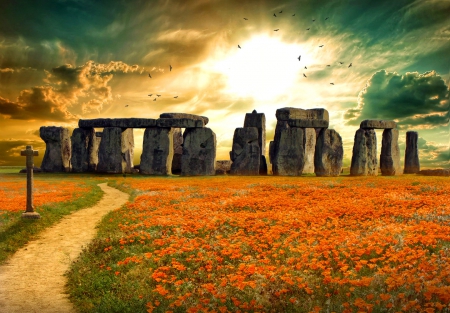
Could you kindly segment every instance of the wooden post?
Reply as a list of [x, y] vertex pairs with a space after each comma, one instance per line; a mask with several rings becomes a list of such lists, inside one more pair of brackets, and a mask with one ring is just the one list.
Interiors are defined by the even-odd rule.
[[32, 146], [26, 146], [26, 150], [21, 150], [21, 156], [26, 156], [27, 180], [27, 198], [26, 211], [22, 214], [22, 218], [40, 219], [40, 213], [34, 212], [33, 201], [33, 166], [34, 168], [33, 156], [38, 156], [38, 151], [32, 149]]

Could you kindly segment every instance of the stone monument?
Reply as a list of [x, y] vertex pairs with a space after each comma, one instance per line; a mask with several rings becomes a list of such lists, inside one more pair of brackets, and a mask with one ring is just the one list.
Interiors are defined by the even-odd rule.
[[26, 156], [27, 181], [27, 196], [26, 211], [22, 214], [22, 218], [39, 219], [40, 217], [39, 213], [34, 211], [33, 200], [33, 169], [34, 165], [33, 158], [34, 156], [38, 156], [38, 151], [33, 149], [31, 145], [26, 146], [26, 150], [21, 150], [21, 156]]

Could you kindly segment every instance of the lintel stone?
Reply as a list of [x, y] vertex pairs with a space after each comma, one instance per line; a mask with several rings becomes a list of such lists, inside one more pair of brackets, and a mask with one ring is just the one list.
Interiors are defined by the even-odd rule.
[[[287, 124], [291, 127], [308, 128], [328, 128], [329, 126], [329, 121], [325, 120], [317, 119], [290, 119], [286, 120]], [[286, 121], [279, 121], [277, 123], [283, 123]]]
[[80, 119], [78, 124], [80, 128], [101, 128], [109, 127], [132, 128], [141, 128], [156, 127], [156, 119], [138, 118], [100, 118], [98, 119], [92, 119], [86, 120]]
[[178, 119], [183, 118], [198, 120], [203, 120], [204, 125], [207, 125], [209, 121], [209, 119], [208, 117], [191, 114], [183, 113], [162, 113], [161, 115], [160, 113], [160, 118], [174, 118]]
[[203, 128], [204, 124], [203, 120], [199, 120], [184, 118], [159, 118], [156, 122], [156, 126], [159, 127], [164, 127], [183, 128]]
[[290, 107], [281, 108], [276, 110], [276, 116], [277, 120], [281, 120], [298, 119], [316, 119], [329, 121], [329, 114], [327, 110], [322, 108], [306, 109], [308, 110], [297, 108]]
[[396, 122], [387, 120], [363, 120], [360, 125], [360, 128], [365, 129], [390, 129], [397, 128], [397, 126]]

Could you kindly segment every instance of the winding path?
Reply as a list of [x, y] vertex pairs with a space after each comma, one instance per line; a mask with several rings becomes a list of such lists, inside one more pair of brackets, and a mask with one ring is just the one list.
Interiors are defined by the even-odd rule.
[[64, 218], [57, 224], [43, 231], [38, 238], [19, 250], [9, 259], [5, 265], [0, 266], [0, 312], [10, 313], [21, 312], [57, 313], [76, 312], [66, 293], [65, 288], [66, 279], [64, 275], [69, 269], [71, 262], [77, 258], [83, 249], [94, 237], [96, 233], [96, 226], [105, 214], [112, 210], [120, 207], [127, 202], [129, 195], [107, 185], [103, 183], [98, 185], [104, 192], [102, 199], [93, 207], [80, 210]]

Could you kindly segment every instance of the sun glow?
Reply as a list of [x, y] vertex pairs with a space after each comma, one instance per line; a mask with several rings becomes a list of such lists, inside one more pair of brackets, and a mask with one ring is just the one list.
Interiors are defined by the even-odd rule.
[[[301, 75], [305, 62], [311, 62], [306, 55], [302, 55], [302, 46], [295, 44], [287, 44], [282, 42], [275, 38], [264, 36], [258, 36], [240, 44], [241, 48], [236, 45], [236, 49], [229, 53], [218, 61], [214, 62], [213, 69], [222, 73], [227, 76], [227, 92], [238, 96], [249, 97], [259, 100], [266, 99], [264, 100], [274, 99], [282, 95], [292, 88]], [[300, 62], [297, 58], [301, 55]]]

